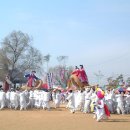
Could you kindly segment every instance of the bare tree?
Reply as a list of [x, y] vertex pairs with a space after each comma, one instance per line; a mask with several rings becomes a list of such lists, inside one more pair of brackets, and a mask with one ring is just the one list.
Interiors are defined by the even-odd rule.
[[68, 58], [68, 56], [58, 56], [57, 58], [58, 62], [64, 66], [66, 65], [66, 61]]
[[[41, 68], [42, 64], [42, 55], [38, 50], [31, 46], [31, 43], [32, 39], [26, 34], [20, 31], [16, 32], [17, 31], [13, 31], [11, 34], [4, 38], [4, 40], [2, 42], [2, 47], [0, 51], [0, 61], [3, 67], [2, 69], [3, 69], [5, 73], [9, 73], [12, 81], [13, 81], [20, 76], [22, 76], [25, 71], [32, 69], [39, 70]], [[6, 67], [6, 69], [3, 68]]]
[[113, 79], [113, 77], [108, 77], [107, 79], [108, 85], [112, 85]]
[[0, 49], [0, 80], [4, 80], [5, 75], [8, 74], [9, 70], [9, 66], [10, 62], [7, 57], [4, 53], [2, 49]]
[[35, 49], [37, 48], [31, 47], [30, 48], [28, 51], [28, 52], [24, 57], [25, 60], [24, 61], [22, 64], [19, 62], [19, 65], [22, 71], [31, 70], [38, 70], [36, 71], [40, 72], [42, 68], [41, 67], [43, 63], [43, 59], [41, 53], [40, 54], [39, 50]]
[[47, 73], [49, 69], [49, 63], [51, 55], [50, 54], [46, 54], [48, 55], [44, 56], [44, 60], [47, 64]]
[[120, 82], [122, 84], [124, 80], [123, 75], [121, 73], [116, 79], [118, 83], [119, 86]]
[[110, 86], [115, 88], [119, 85], [121, 84], [119, 83], [123, 84], [124, 78], [123, 80], [123, 75], [121, 74], [115, 78], [111, 77], [107, 78], [108, 84]]

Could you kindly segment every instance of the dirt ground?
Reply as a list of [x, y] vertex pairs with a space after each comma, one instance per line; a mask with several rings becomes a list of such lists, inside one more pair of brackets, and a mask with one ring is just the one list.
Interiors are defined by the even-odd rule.
[[4, 110], [0, 111], [0, 130], [130, 130], [130, 115], [111, 115], [111, 117], [108, 121], [102, 122], [96, 122], [93, 118], [93, 114], [85, 114], [78, 112], [74, 113], [76, 114], [71, 114], [69, 111], [64, 108], [58, 108], [57, 110], [55, 109], [50, 110], [52, 111], [38, 110], [32, 110], [22, 111], [16, 110], [18, 111], [12, 110]]

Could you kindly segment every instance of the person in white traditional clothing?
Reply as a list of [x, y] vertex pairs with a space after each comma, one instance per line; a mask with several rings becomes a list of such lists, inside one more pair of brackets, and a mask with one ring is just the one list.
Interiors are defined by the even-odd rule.
[[126, 103], [125, 105], [126, 113], [129, 114], [130, 112], [130, 88], [127, 94], [125, 99]]
[[69, 94], [69, 91], [66, 92], [65, 103], [67, 101], [66, 107], [67, 108], [69, 109], [69, 101], [68, 103], [67, 98]]
[[50, 93], [47, 89], [44, 93], [43, 108], [44, 110], [48, 109], [49, 112], [50, 110], [50, 102], [49, 104], [50, 98]]
[[107, 107], [104, 106], [106, 106], [104, 100], [104, 92], [102, 91], [97, 91], [97, 98], [95, 103], [95, 107], [96, 109], [95, 113], [96, 117], [95, 115], [97, 121], [99, 122], [100, 121], [104, 119], [105, 119], [109, 118], [107, 117], [111, 115], [110, 114], [109, 111]]
[[34, 99], [35, 101], [34, 106], [37, 108], [39, 108], [39, 98], [40, 94], [39, 96], [39, 90], [34, 90]]
[[6, 107], [9, 108], [10, 108], [10, 91], [7, 91], [6, 94]]
[[80, 95], [80, 90], [76, 90], [72, 93], [74, 93], [74, 98], [75, 110], [79, 110], [80, 102], [80, 97], [81, 93]]
[[113, 103], [114, 92], [113, 91], [115, 90], [108, 89], [105, 94], [105, 97], [106, 103], [110, 112], [113, 113], [114, 113], [114, 101]]
[[90, 113], [90, 110], [91, 98], [93, 91], [93, 89], [91, 88], [86, 88], [85, 91], [85, 98], [84, 111], [82, 112], [86, 113]]
[[19, 97], [18, 92], [17, 94], [13, 88], [12, 87], [10, 94], [10, 108], [15, 108], [15, 110], [18, 108], [19, 104]]
[[94, 105], [97, 99], [97, 97], [95, 89], [91, 88], [93, 89], [93, 91], [90, 97], [91, 101], [90, 106], [91, 112], [95, 112], [95, 108]]
[[38, 108], [42, 108], [44, 96], [43, 90], [39, 90], [38, 93], [39, 97], [38, 95], [39, 99]]
[[60, 106], [61, 101], [62, 97], [61, 92], [62, 91], [58, 90], [56, 92], [55, 104], [55, 108], [61, 107]]
[[46, 93], [42, 90], [40, 90], [39, 93], [39, 103], [38, 107], [41, 108], [42, 108], [44, 100], [44, 93]]
[[70, 110], [71, 113], [75, 113], [75, 105], [74, 94], [72, 90], [70, 90], [69, 93], [68, 97], [66, 99], [68, 102], [68, 106]]
[[125, 114], [124, 103], [124, 92], [118, 92], [120, 93], [116, 95], [117, 100], [116, 98], [117, 104], [117, 113], [120, 114], [124, 115]]
[[2, 88], [0, 91], [0, 110], [1, 110], [5, 107], [6, 99], [6, 94], [3, 90]]
[[28, 106], [31, 108], [33, 108], [35, 103], [34, 94], [35, 93], [31, 90], [29, 93], [29, 101]]
[[52, 93], [52, 101], [55, 102], [56, 96], [56, 92], [54, 90]]
[[85, 101], [85, 95], [84, 90], [81, 90], [79, 93], [79, 100], [78, 109], [83, 112]]
[[27, 106], [27, 104], [26, 99], [27, 101], [26, 96], [26, 90], [24, 91], [19, 94], [20, 96], [20, 110], [26, 110]]
[[26, 90], [25, 91], [26, 102], [28, 105], [29, 101], [29, 92], [30, 91]]

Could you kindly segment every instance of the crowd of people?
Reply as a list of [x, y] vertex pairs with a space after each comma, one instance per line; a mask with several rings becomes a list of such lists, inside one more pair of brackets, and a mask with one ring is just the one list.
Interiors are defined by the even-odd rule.
[[[7, 76], [5, 80], [5, 85], [6, 87], [0, 89], [0, 110], [6, 108], [18, 110], [28, 110], [32, 108], [48, 110], [49, 111], [53, 109], [51, 108], [55, 108], [55, 109], [59, 108], [61, 104], [72, 113], [79, 111], [83, 113], [94, 113], [94, 118], [98, 121], [105, 120], [103, 119], [108, 119], [108, 118], [112, 112], [113, 115], [115, 113], [124, 115], [125, 114], [129, 114], [130, 112], [130, 90], [129, 86], [128, 88], [124, 90], [125, 86], [119, 86], [121, 87], [116, 89], [112, 88], [106, 88], [106, 90], [103, 90], [97, 85], [83, 87], [82, 89], [76, 89], [74, 90], [70, 88], [64, 90], [60, 88], [50, 89], [40, 89], [32, 90], [34, 89], [27, 90], [23, 90], [19, 88], [18, 89], [10, 88], [8, 87], [11, 83], [8, 76]], [[83, 68], [82, 64], [80, 69], [76, 66], [75, 70], [71, 73], [76, 75], [83, 83], [86, 82], [88, 83], [88, 79], [86, 74]], [[35, 80], [39, 80], [38, 79], [35, 75], [36, 71], [32, 71], [31, 74], [26, 74], [25, 77], [28, 78], [27, 84], [30, 88], [34, 88]]]
[[113, 89], [108, 89], [104, 92], [100, 87], [97, 88], [94, 86], [92, 87], [88, 87], [83, 90], [70, 90], [62, 92], [62, 91], [58, 89], [50, 90], [33, 90], [35, 91], [29, 90], [31, 91], [23, 90], [25, 91], [11, 89], [10, 91], [4, 92], [2, 88], [0, 91], [0, 109], [8, 108], [18, 110], [16, 109], [24, 110], [32, 108], [43, 109], [51, 110], [52, 107], [58, 108], [61, 104], [63, 105], [70, 110], [71, 113], [75, 113], [76, 111], [80, 111], [83, 113], [95, 113], [94, 117], [99, 121], [103, 119], [107, 119], [108, 116], [110, 116], [110, 113], [125, 114], [129, 114], [130, 112], [130, 92], [129, 87], [127, 93], [123, 93], [125, 92]]
[[[84, 113], [89, 113], [93, 112], [98, 115], [99, 112], [102, 116], [100, 118], [102, 119], [105, 115], [109, 116], [110, 115], [109, 113], [115, 114], [114, 113], [125, 115], [123, 114], [129, 114], [130, 112], [130, 88], [126, 88], [128, 89], [125, 91], [124, 90], [120, 88], [116, 89], [113, 89], [109, 88], [104, 91], [100, 88], [95, 89], [87, 87], [83, 92], [83, 90], [77, 91], [77, 90], [73, 92], [71, 91], [70, 90], [71, 95], [70, 93], [71, 96], [68, 97], [69, 101], [70, 99], [73, 100], [70, 104], [71, 104], [69, 108], [71, 108], [70, 111], [74, 113], [77, 110], [79, 110], [83, 112]], [[69, 104], [68, 105], [69, 107]], [[73, 104], [75, 105], [72, 105]], [[107, 108], [109, 109], [106, 109]], [[98, 119], [99, 121], [99, 118]]]

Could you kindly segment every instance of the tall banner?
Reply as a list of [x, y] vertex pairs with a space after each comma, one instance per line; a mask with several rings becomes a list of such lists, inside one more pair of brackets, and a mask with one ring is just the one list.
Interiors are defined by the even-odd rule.
[[47, 73], [47, 82], [50, 90], [53, 86], [53, 73]]

